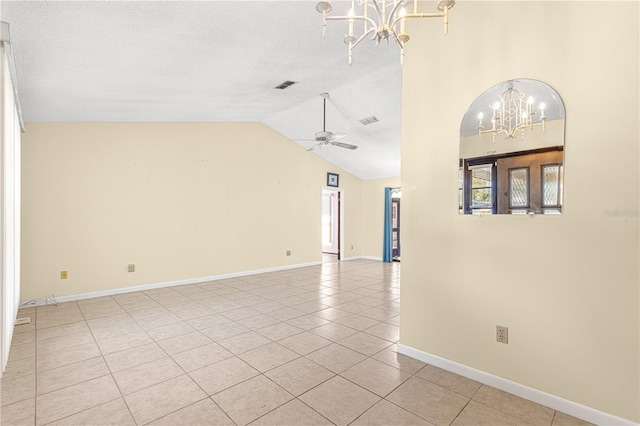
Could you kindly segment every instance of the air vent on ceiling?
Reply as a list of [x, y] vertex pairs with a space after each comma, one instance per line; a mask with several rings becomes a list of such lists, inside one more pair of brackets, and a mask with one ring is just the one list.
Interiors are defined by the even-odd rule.
[[294, 81], [286, 81], [275, 87], [277, 89], [279, 89], [283, 90], [297, 83]]
[[363, 125], [367, 125], [378, 122], [379, 120], [374, 116], [369, 116], [371, 117], [364, 118], [360, 120], [359, 120]]

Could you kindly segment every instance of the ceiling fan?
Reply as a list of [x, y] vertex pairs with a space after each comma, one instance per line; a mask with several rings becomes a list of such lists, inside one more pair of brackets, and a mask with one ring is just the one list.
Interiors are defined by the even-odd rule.
[[311, 151], [324, 146], [331, 145], [351, 150], [354, 150], [358, 148], [358, 146], [338, 141], [347, 136], [345, 133], [341, 132], [333, 133], [326, 130], [326, 102], [329, 97], [329, 93], [322, 93], [321, 96], [323, 99], [323, 129], [315, 134], [315, 139], [318, 143], [309, 148], [308, 151]]

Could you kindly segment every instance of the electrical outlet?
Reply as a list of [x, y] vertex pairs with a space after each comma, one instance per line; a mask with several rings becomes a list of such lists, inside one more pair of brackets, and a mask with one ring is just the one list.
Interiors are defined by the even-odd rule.
[[134, 272], [135, 272], [135, 264], [128, 264], [128, 271], [129, 273]]
[[286, 256], [291, 256], [291, 250], [287, 250], [286, 252]]
[[501, 343], [508, 344], [508, 327], [501, 326], [497, 325], [499, 326], [496, 326], [496, 341]]
[[66, 271], [61, 271], [60, 274], [60, 278], [63, 279], [67, 279], [68, 277], [68, 272]]

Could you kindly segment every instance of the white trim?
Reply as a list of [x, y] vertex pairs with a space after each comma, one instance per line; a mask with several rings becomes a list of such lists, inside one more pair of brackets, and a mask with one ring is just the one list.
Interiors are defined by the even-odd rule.
[[363, 255], [358, 255], [360, 256], [354, 256], [343, 259], [341, 260], [345, 261], [360, 260], [360, 259], [365, 260], [371, 260], [378, 261], [382, 262], [382, 257], [367, 256]]
[[[180, 285], [195, 284], [203, 282], [220, 280], [264, 273], [281, 271], [320, 265], [322, 261], [317, 261], [300, 264], [290, 265], [246, 271], [187, 279], [146, 284], [95, 291], [91, 292], [57, 296], [54, 297], [59, 303], [120, 294], [154, 289]], [[45, 305], [45, 299], [37, 301], [29, 306]]]
[[[322, 197], [320, 218], [322, 219], [323, 210], [322, 209], [324, 200], [323, 199], [325, 191], [329, 191], [338, 193], [339, 199], [339, 207], [338, 211], [339, 219], [339, 256], [338, 260], [343, 261], [345, 260], [345, 232], [344, 228], [345, 220], [345, 210], [344, 206], [345, 194], [344, 188], [323, 186], [321, 188], [321, 197]], [[321, 238], [321, 253], [324, 253], [324, 246], [322, 243], [322, 236]]]
[[600, 425], [635, 426], [639, 424], [563, 398], [556, 396], [480, 370], [402, 344], [397, 344], [398, 353], [411, 357], [432, 365], [468, 378], [553, 409], [570, 415], [588, 422]]

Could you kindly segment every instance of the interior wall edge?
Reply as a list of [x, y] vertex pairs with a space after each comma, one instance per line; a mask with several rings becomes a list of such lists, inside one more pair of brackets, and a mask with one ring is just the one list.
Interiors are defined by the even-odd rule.
[[528, 400], [594, 424], [605, 425], [632, 426], [639, 425], [634, 422], [584, 405], [510, 380], [430, 353], [399, 343], [396, 349], [399, 353], [448, 371]]

